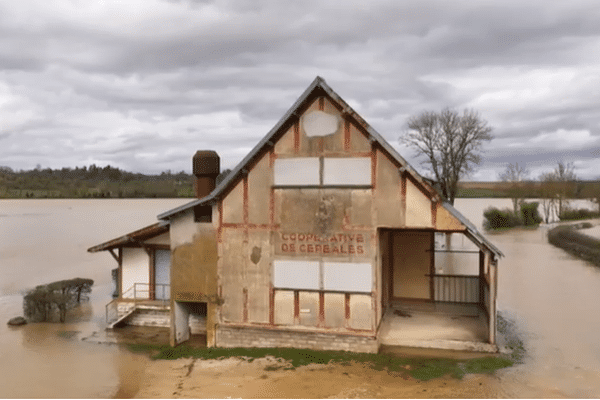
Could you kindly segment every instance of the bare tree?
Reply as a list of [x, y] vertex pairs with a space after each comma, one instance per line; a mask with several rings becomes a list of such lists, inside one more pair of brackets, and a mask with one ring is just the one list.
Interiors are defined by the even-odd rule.
[[574, 171], [573, 163], [566, 163], [560, 161], [553, 172], [557, 184], [558, 214], [560, 215], [568, 204], [568, 199], [572, 195], [577, 177]]
[[558, 211], [557, 207], [558, 201], [557, 201], [556, 178], [554, 172], [547, 172], [549, 173], [544, 173], [539, 177], [540, 183], [540, 187], [539, 196], [541, 201], [542, 209], [544, 215], [544, 219], [545, 223], [549, 223], [551, 219], [552, 214], [558, 215]]
[[527, 178], [530, 172], [525, 167], [517, 162], [514, 164], [510, 163], [502, 174], [500, 174], [500, 178], [503, 182], [507, 182], [511, 183], [509, 190], [513, 204], [513, 209], [516, 216], [518, 213], [521, 202], [522, 204], [525, 193], [524, 182]]
[[558, 219], [568, 205], [568, 198], [572, 196], [575, 190], [575, 182], [577, 177], [574, 171], [574, 167], [572, 163], [565, 163], [561, 161], [557, 165], [553, 171], [542, 174], [540, 177], [541, 184], [540, 189], [540, 196], [542, 199], [542, 207], [546, 216], [546, 223], [548, 223], [548, 218], [551, 213], [554, 213]]
[[492, 128], [488, 126], [487, 121], [481, 119], [475, 110], [465, 110], [461, 116], [457, 111], [446, 108], [439, 113], [429, 111], [409, 118], [408, 123], [408, 132], [400, 140], [407, 145], [415, 149], [418, 155], [424, 155], [427, 159], [423, 163], [430, 166], [435, 180], [439, 183], [443, 197], [453, 205], [459, 180], [472, 171], [474, 166], [480, 163], [481, 159], [480, 153], [483, 143], [492, 139], [491, 132]]
[[598, 211], [600, 214], [600, 179], [596, 179], [596, 182], [592, 184], [586, 192], [587, 197], [591, 199], [591, 201], [597, 204], [598, 206]]

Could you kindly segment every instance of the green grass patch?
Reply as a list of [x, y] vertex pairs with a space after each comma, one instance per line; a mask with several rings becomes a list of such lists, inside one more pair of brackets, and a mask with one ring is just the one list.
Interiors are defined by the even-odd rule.
[[314, 364], [325, 364], [334, 363], [342, 365], [348, 365], [353, 362], [362, 363], [376, 370], [384, 370], [405, 374], [419, 380], [428, 380], [447, 375], [460, 379], [467, 373], [491, 373], [498, 369], [513, 366], [514, 360], [502, 356], [478, 358], [466, 360], [459, 360], [447, 358], [430, 358], [424, 357], [408, 358], [387, 354], [356, 353], [343, 351], [322, 351], [307, 349], [279, 348], [195, 348], [184, 345], [173, 347], [162, 345], [131, 344], [127, 346], [131, 351], [148, 353], [153, 359], [165, 359], [192, 358], [208, 360], [235, 357], [251, 362], [255, 359], [270, 356], [287, 364], [282, 366], [270, 365], [264, 368], [265, 371], [286, 370], [292, 370], [299, 367]]

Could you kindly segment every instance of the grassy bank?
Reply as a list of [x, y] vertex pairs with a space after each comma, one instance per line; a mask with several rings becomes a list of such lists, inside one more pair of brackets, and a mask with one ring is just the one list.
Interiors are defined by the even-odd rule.
[[162, 345], [133, 344], [127, 346], [131, 351], [149, 353], [153, 359], [166, 359], [191, 358], [207, 360], [235, 357], [251, 362], [255, 359], [270, 356], [280, 361], [278, 365], [267, 366], [266, 370], [287, 369], [292, 370], [298, 367], [313, 364], [324, 364], [333, 363], [348, 364], [352, 362], [362, 363], [376, 370], [384, 370], [404, 373], [416, 379], [427, 380], [447, 375], [460, 379], [466, 374], [479, 373], [492, 373], [498, 369], [508, 367], [514, 364], [514, 360], [501, 356], [493, 356], [462, 360], [448, 358], [400, 357], [390, 354], [355, 353], [342, 351], [322, 351], [306, 349], [274, 348], [195, 348], [184, 345], [173, 347]]
[[552, 229], [548, 233], [548, 241], [555, 246], [560, 248], [577, 257], [592, 263], [600, 268], [600, 240], [586, 235], [577, 230], [582, 228], [591, 227], [591, 224], [582, 223], [574, 225], [562, 225]]

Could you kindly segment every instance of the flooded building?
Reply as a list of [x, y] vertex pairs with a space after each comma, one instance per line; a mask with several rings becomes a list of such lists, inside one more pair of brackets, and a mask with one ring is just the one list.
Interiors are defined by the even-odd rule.
[[[167, 306], [172, 346], [186, 341], [197, 332], [206, 332], [207, 346], [232, 347], [289, 347], [377, 352], [381, 344], [488, 351], [496, 351], [496, 298], [498, 258], [503, 254], [451, 205], [445, 203], [430, 181], [423, 178], [321, 78], [317, 77], [274, 127], [218, 186], [215, 180], [220, 171], [218, 154], [200, 150], [193, 159], [197, 200], [158, 215], [159, 223], [94, 247], [90, 251], [110, 250], [119, 265], [119, 298], [114, 301], [108, 323], [125, 322], [133, 315], [157, 312], [142, 308]], [[139, 287], [148, 287], [138, 300]], [[152, 323], [151, 317], [139, 324]]]

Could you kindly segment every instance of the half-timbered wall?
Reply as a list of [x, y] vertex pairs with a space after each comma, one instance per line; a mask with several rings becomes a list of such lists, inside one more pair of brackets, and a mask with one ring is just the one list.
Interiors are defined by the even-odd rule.
[[[387, 230], [379, 237], [379, 228], [455, 231], [464, 229], [461, 223], [439, 204], [436, 192], [408, 173], [405, 167], [376, 142], [371, 141], [360, 119], [344, 112], [325, 95], [305, 105], [242, 171], [219, 201], [216, 221], [218, 246], [218, 292], [222, 302], [219, 319], [224, 333], [221, 345], [243, 339], [230, 337], [237, 330], [225, 331], [225, 327], [262, 326], [271, 329], [307, 329], [374, 334], [382, 317], [384, 303], [393, 295], [392, 277], [382, 263], [391, 261], [388, 246], [380, 247], [380, 240], [392, 240]], [[427, 250], [431, 252], [432, 234], [427, 236]]]

